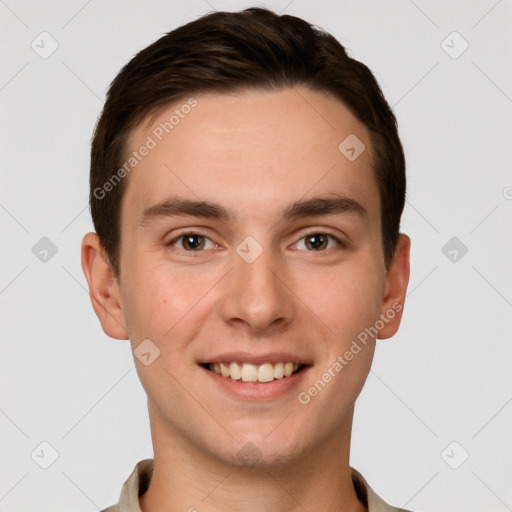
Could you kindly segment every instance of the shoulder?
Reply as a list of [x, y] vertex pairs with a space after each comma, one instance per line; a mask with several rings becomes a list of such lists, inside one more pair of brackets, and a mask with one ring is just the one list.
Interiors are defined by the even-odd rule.
[[136, 464], [128, 479], [124, 483], [120, 495], [118, 504], [113, 505], [101, 511], [102, 512], [119, 512], [122, 510], [132, 512], [140, 512], [138, 496], [144, 493], [147, 489], [151, 480], [153, 471], [153, 459], [144, 459]]
[[351, 467], [351, 473], [354, 486], [361, 501], [366, 504], [369, 512], [412, 512], [412, 511], [405, 509], [392, 506], [381, 498], [372, 488], [360, 472]]

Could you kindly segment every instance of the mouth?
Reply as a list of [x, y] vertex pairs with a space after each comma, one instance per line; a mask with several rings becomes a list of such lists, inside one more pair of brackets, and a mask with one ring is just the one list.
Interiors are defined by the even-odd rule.
[[229, 361], [224, 362], [212, 363], [204, 363], [200, 365], [206, 369], [224, 378], [242, 383], [268, 383], [277, 380], [289, 378], [303, 371], [309, 365], [291, 361], [285, 361], [273, 363], [269, 362], [265, 362], [261, 364], [254, 364], [245, 362]]

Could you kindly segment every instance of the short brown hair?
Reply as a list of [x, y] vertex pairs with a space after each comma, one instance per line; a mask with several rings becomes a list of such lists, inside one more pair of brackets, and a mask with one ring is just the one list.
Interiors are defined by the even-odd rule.
[[111, 83], [103, 110], [95, 129], [91, 150], [90, 187], [90, 206], [94, 226], [113, 270], [119, 279], [120, 218], [121, 204], [127, 180], [120, 179], [105, 192], [105, 183], [112, 183], [122, 164], [129, 132], [144, 118], [171, 104], [202, 92], [232, 92], [238, 89], [257, 89], [274, 90], [296, 86], [306, 86], [315, 91], [330, 93], [344, 103], [369, 131], [376, 157], [374, 170], [381, 199], [382, 239], [386, 269], [392, 263], [398, 239], [400, 220], [404, 205], [406, 184], [404, 152], [398, 135], [396, 119], [371, 71], [362, 63], [349, 57], [344, 48], [333, 36], [297, 17], [277, 14], [265, 8], [251, 8], [238, 12], [216, 12], [205, 15], [168, 33], [140, 52], [127, 63]]

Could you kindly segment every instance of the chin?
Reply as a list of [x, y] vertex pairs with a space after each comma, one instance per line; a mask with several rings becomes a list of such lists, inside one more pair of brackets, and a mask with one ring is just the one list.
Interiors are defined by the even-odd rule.
[[227, 463], [240, 467], [264, 470], [281, 466], [285, 466], [302, 457], [306, 448], [303, 441], [300, 443], [289, 435], [279, 436], [275, 436], [271, 440], [272, 434], [269, 437], [266, 430], [264, 431], [255, 432], [239, 437], [238, 440], [233, 442], [232, 448], [227, 455], [223, 457]]

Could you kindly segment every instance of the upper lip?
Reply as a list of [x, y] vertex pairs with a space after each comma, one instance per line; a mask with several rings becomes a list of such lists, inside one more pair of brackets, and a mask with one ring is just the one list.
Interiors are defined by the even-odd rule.
[[280, 362], [295, 362], [304, 365], [311, 364], [311, 361], [297, 355], [286, 352], [277, 352], [258, 354], [243, 352], [228, 352], [209, 358], [205, 358], [198, 362], [201, 364], [214, 363], [229, 363], [231, 362], [257, 364], [269, 363], [274, 364]]

